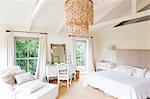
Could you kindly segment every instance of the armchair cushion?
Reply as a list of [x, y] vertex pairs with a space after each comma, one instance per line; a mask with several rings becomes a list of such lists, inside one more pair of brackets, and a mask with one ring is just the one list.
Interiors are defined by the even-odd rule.
[[21, 71], [21, 68], [18, 66], [9, 66], [8, 68], [4, 68], [0, 70], [0, 82], [2, 82], [6, 84], [14, 85], [15, 83], [14, 73], [18, 71]]
[[12, 85], [1, 82], [0, 83], [0, 93], [4, 93], [2, 92], [8, 93], [13, 91], [14, 89], [14, 87]]
[[11, 72], [7, 72], [1, 75], [0, 76], [0, 81], [7, 84], [14, 85], [15, 85], [15, 80], [14, 76]]
[[22, 89], [25, 93], [32, 93], [44, 87], [46, 85], [44, 83], [40, 82], [34, 82], [36, 83], [31, 83], [31, 84]]
[[16, 80], [18, 85], [19, 85], [26, 82], [30, 81], [35, 80], [35, 77], [30, 73], [28, 72], [23, 74], [17, 75], [14, 76]]

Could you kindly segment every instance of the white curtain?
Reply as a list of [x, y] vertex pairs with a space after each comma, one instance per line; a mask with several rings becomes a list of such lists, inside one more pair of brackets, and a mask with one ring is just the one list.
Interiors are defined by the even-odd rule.
[[76, 54], [75, 49], [75, 39], [71, 37], [70, 38], [70, 46], [71, 58], [71, 62], [76, 68], [76, 57], [75, 52]]
[[39, 40], [39, 44], [38, 59], [36, 73], [37, 80], [38, 79], [44, 79], [46, 71], [47, 57], [47, 35], [40, 35]]
[[94, 59], [93, 45], [93, 40], [90, 36], [87, 40], [87, 63], [86, 61], [87, 65], [86, 63], [87, 67], [87, 72], [85, 78], [85, 80], [83, 84], [84, 87], [87, 87], [87, 80], [89, 73], [94, 72], [95, 72], [94, 65], [94, 61], [93, 57]]
[[0, 68], [4, 68], [8, 66], [13, 66], [14, 64], [14, 38], [13, 33], [3, 33], [5, 34], [1, 34], [0, 47]]
[[94, 56], [93, 51], [93, 41], [91, 37], [89, 37], [89, 39], [87, 41], [87, 73], [92, 72], [94, 72], [94, 65], [93, 60], [94, 62], [93, 58], [93, 54]]

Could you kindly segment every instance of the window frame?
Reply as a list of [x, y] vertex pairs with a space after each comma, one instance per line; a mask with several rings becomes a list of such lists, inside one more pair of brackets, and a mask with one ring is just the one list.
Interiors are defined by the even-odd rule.
[[[87, 39], [76, 39], [75, 42], [75, 53], [76, 65], [78, 67], [82, 67], [86, 66], [87, 56]], [[84, 59], [85, 57], [84, 62], [86, 64], [82, 65], [77, 65], [77, 59], [76, 46], [76, 42], [84, 42], [85, 44], [85, 54], [84, 52], [85, 56]], [[80, 56], [80, 55], [79, 54], [79, 56]]]
[[32, 60], [36, 60], [34, 59], [38, 60], [38, 56], [36, 57], [29, 57], [29, 49], [27, 49], [28, 51], [27, 57], [23, 58], [17, 58], [16, 53], [16, 44], [17, 40], [38, 40], [39, 42], [39, 38], [35, 37], [14, 37], [14, 62], [16, 66], [17, 64], [17, 60], [26, 60], [27, 61], [27, 65], [29, 65], [31, 59]]

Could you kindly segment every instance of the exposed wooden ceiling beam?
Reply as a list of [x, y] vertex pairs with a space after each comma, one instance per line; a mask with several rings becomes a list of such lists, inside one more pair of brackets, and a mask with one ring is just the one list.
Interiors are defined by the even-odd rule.
[[[97, 24], [99, 20], [109, 13], [111, 11], [123, 1], [125, 0], [121, 0], [115, 3], [117, 4], [114, 5], [117, 5], [112, 7], [112, 8], [105, 11], [104, 14], [103, 14], [97, 18], [96, 17], [95, 24]], [[63, 30], [65, 26], [64, 22], [65, 18], [63, 18], [62, 21], [59, 26], [57, 30], [56, 31], [57, 35], [58, 34]], [[95, 0], [94, 5], [99, 4], [100, 4], [105, 1], [102, 0]], [[99, 8], [97, 7], [101, 5], [98, 5], [94, 8], [97, 9]]]
[[[138, 12], [142, 12], [137, 10], [140, 10], [137, 8], [139, 8], [143, 7], [142, 8], [146, 5], [140, 5], [138, 4], [137, 6], [137, 0], [131, 0], [131, 13], [132, 15], [137, 13]], [[119, 24], [120, 23], [117, 23], [112, 26], [115, 26]], [[148, 5], [147, 3], [146, 7]], [[143, 2], [144, 2], [144, 1], [143, 0]]]
[[105, 22], [99, 23], [93, 26], [92, 30], [95, 29], [106, 26], [114, 24], [117, 24], [124, 21], [131, 20], [137, 18], [144, 17], [145, 16], [149, 16], [150, 14], [150, 10], [145, 11], [141, 12], [131, 15], [130, 15], [123, 17], [111, 20]]
[[138, 3], [137, 1], [137, 11], [139, 11], [145, 7], [150, 4], [150, 0], [142, 0], [142, 1]]
[[33, 11], [31, 19], [31, 22], [29, 28], [29, 32], [31, 30], [32, 26], [33, 23], [36, 18], [39, 14], [46, 4], [48, 0], [39, 0], [34, 10]]
[[[97, 18], [96, 18], [94, 23], [96, 24], [104, 17], [108, 14], [114, 9], [120, 5], [121, 3], [125, 1], [126, 0], [119, 0], [113, 5], [115, 6], [111, 6], [107, 9], [104, 10], [106, 11], [102, 11], [104, 12]], [[101, 3], [103, 2], [105, 1], [101, 1]], [[98, 12], [97, 11], [97, 13], [98, 13]]]
[[57, 30], [56, 31], [57, 34], [59, 34], [65, 26], [64, 19], [63, 17], [62, 21], [59, 26]]
[[137, 12], [137, 0], [131, 0], [131, 13], [134, 14]]

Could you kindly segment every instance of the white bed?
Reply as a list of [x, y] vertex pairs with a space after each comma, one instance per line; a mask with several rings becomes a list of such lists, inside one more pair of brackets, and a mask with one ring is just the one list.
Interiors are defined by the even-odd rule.
[[105, 71], [95, 72], [88, 75], [87, 78], [86, 84], [99, 89], [103, 91], [107, 94], [118, 98], [119, 99], [147, 99], [145, 98], [150, 97], [150, 80], [145, 78], [139, 78], [132, 76], [130, 76], [124, 73], [119, 72], [114, 70], [109, 70], [111, 71]]

